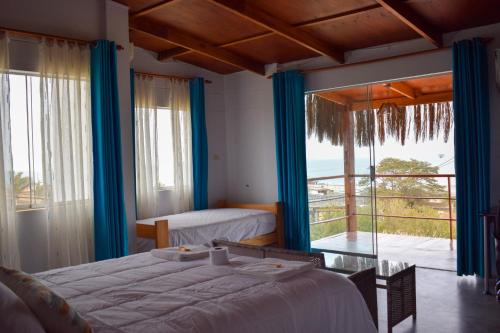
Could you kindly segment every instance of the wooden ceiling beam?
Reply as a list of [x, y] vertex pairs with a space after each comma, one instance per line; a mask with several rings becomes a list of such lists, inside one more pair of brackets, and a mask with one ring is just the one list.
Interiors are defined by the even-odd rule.
[[333, 47], [329, 44], [316, 38], [308, 33], [298, 29], [284, 22], [255, 6], [243, 0], [208, 0], [211, 2], [223, 8], [224, 8], [241, 17], [249, 20], [256, 24], [266, 28], [306, 48], [318, 53], [332, 58], [340, 63], [344, 63], [344, 53]]
[[353, 101], [351, 105], [352, 106], [351, 111], [360, 111], [370, 109], [379, 109], [382, 104], [387, 103], [394, 103], [399, 106], [405, 106], [421, 104], [424, 104], [453, 101], [453, 94], [451, 90], [446, 92], [442, 92], [422, 95], [418, 96], [414, 99], [410, 99], [406, 97], [401, 97], [391, 98], [372, 100], [371, 102], [363, 101]]
[[398, 0], [376, 0], [380, 5], [410, 28], [439, 48], [443, 47], [442, 39], [442, 35], [436, 31], [429, 25], [417, 14], [406, 4]]
[[407, 84], [403, 82], [394, 82], [392, 83], [388, 83], [384, 85], [387, 88], [391, 90], [400, 94], [401, 95], [406, 97], [410, 99], [415, 99], [416, 97], [416, 93], [414, 89]]
[[190, 35], [175, 28], [170, 27], [147, 20], [134, 19], [136, 20], [130, 20], [130, 29], [134, 30], [188, 49], [239, 68], [253, 72], [261, 75], [265, 75], [265, 64], [244, 57], [225, 49], [220, 48], [203, 41], [196, 37]]
[[[309, 20], [292, 25], [293, 27], [298, 28], [314, 26], [342, 19], [375, 9], [382, 7], [378, 4], [371, 5], [352, 10]], [[240, 44], [263, 38], [275, 35], [274, 31], [265, 32], [257, 34], [247, 37], [235, 40], [225, 43], [217, 45], [219, 47], [226, 47]], [[189, 49], [178, 48], [176, 50], [172, 49], [171, 48], [172, 52], [165, 52], [165, 56], [159, 57], [159, 60], [165, 60], [173, 57], [191, 53]]]
[[143, 9], [137, 11], [130, 14], [130, 18], [137, 18], [151, 13], [158, 10], [171, 4], [178, 0], [164, 0], [160, 2], [147, 7]]
[[158, 53], [158, 60], [162, 61], [165, 60], [170, 59], [176, 56], [185, 55], [183, 54], [191, 53], [192, 51], [183, 47], [174, 47], [176, 48], [167, 49], [162, 51]]

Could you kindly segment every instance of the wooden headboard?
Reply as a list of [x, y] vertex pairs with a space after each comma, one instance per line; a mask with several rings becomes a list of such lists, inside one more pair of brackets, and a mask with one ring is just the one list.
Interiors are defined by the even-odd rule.
[[[266, 204], [243, 203], [239, 203], [229, 202], [225, 200], [220, 200], [217, 204], [217, 208], [231, 208], [254, 209], [268, 211], [272, 213], [276, 216], [276, 226], [277, 246], [283, 249], [284, 245], [284, 231], [283, 210], [283, 206], [281, 202], [277, 202]], [[241, 242], [245, 244], [245, 240]], [[253, 243], [247, 243], [250, 244], [255, 244]]]

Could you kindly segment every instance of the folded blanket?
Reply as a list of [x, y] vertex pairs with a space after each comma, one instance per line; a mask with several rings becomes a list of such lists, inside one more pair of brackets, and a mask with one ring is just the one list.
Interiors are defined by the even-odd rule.
[[284, 279], [312, 270], [314, 266], [313, 262], [292, 261], [270, 258], [265, 258], [265, 259], [252, 263], [243, 265], [235, 269], [236, 272], [240, 274], [250, 275], [262, 278], [266, 280], [273, 281]]
[[166, 248], [160, 249], [154, 249], [150, 251], [153, 256], [161, 259], [173, 261], [185, 261], [201, 259], [205, 258], [209, 256], [209, 248], [205, 246], [201, 245], [182, 245], [184, 246]]

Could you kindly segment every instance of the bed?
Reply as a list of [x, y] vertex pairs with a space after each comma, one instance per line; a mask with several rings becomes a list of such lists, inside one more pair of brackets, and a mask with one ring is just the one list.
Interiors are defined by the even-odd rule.
[[152, 240], [151, 246], [143, 242], [138, 247], [143, 251], [153, 247], [161, 248], [186, 244], [203, 244], [218, 238], [223, 238], [245, 244], [261, 246], [272, 245], [279, 247], [284, 247], [282, 204], [278, 202], [269, 204], [230, 203], [226, 201], [219, 201], [217, 209], [210, 209], [190, 212], [136, 221], [137, 238]]
[[[312, 333], [335, 332], [376, 332], [376, 328], [364, 299], [354, 283], [339, 274], [319, 269], [315, 269], [286, 280], [270, 282], [253, 277], [235, 274], [234, 269], [240, 265], [261, 259], [244, 256], [233, 256], [228, 266], [210, 266], [207, 259], [184, 262], [177, 262], [160, 259], [147, 252], [111, 260], [43, 272], [34, 275], [37, 279], [63, 297], [90, 325], [94, 333], [143, 332], [153, 333], [184, 332], [222, 333], [227, 332], [306, 332]], [[375, 274], [371, 275], [373, 288], [375, 284]]]

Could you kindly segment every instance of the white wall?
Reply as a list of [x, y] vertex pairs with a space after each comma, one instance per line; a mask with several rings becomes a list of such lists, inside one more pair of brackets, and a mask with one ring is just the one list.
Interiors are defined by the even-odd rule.
[[48, 250], [47, 219], [47, 211], [44, 209], [34, 209], [32, 210], [20, 211], [16, 213], [16, 221], [18, 224], [18, 234], [21, 235], [20, 240], [20, 250], [21, 266], [24, 271], [31, 273], [46, 270], [48, 266]]
[[228, 164], [227, 175], [227, 188], [228, 200], [243, 202], [272, 202], [277, 201], [277, 184], [275, 150], [275, 142], [272, 80], [247, 72], [239, 72], [224, 77], [225, 90], [226, 134], [227, 140], [226, 144]]
[[104, 1], [100, 0], [45, 0], [41, 1], [25, 0], [1, 0], [0, 15], [0, 22], [3, 27], [13, 28], [30, 31], [39, 32], [86, 40], [91, 40], [100, 38], [104, 36], [105, 22]]

